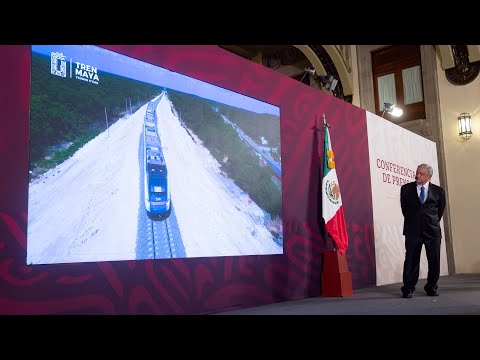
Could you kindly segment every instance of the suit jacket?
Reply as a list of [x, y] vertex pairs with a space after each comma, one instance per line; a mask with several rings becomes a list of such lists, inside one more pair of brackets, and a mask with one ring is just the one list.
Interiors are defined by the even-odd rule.
[[443, 188], [430, 182], [427, 197], [422, 206], [417, 193], [416, 181], [402, 185], [400, 192], [400, 197], [401, 207], [404, 218], [403, 234], [407, 237], [412, 236], [420, 236], [428, 238], [442, 238], [440, 225], [440, 221], [443, 215], [446, 203], [445, 196], [445, 192]]

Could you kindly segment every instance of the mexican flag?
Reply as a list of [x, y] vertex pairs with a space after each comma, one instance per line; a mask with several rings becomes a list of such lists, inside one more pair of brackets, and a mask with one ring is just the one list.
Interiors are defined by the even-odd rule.
[[345, 254], [346, 249], [348, 245], [348, 235], [346, 229], [342, 200], [340, 189], [335, 166], [334, 154], [332, 148], [328, 126], [325, 122], [324, 124], [324, 158], [322, 186], [322, 213], [325, 221], [326, 229], [332, 238], [341, 254]]

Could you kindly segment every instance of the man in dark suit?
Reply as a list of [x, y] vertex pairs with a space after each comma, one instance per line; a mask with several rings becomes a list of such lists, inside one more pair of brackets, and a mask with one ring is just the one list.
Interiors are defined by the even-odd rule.
[[439, 296], [437, 283], [440, 275], [440, 260], [441, 230], [440, 223], [446, 204], [444, 189], [430, 182], [433, 172], [432, 167], [426, 164], [420, 164], [417, 168], [415, 181], [402, 185], [400, 192], [401, 207], [404, 218], [403, 234], [405, 238], [405, 246], [406, 250], [403, 271], [403, 285], [401, 289], [404, 298], [412, 298], [418, 279], [422, 246], [425, 245], [426, 256], [428, 261], [428, 268], [427, 283], [424, 288], [428, 296]]

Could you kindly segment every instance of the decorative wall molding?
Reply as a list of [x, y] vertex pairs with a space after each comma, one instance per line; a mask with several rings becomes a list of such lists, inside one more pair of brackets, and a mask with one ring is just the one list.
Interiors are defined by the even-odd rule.
[[468, 50], [467, 45], [451, 45], [454, 61], [455, 63], [455, 67], [445, 70], [446, 77], [449, 82], [454, 85], [466, 85], [475, 80], [478, 75], [480, 71], [480, 61], [472, 63], [470, 63], [469, 58], [469, 54]]
[[335, 45], [335, 47], [339, 53], [341, 57], [346, 69], [348, 73], [351, 73], [352, 71], [351, 49], [351, 45]]

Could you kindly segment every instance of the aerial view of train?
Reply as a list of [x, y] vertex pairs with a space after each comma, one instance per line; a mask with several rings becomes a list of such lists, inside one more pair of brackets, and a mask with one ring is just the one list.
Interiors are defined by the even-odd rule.
[[157, 131], [157, 116], [155, 111], [157, 102], [148, 102], [146, 113], [144, 119], [144, 187], [145, 207], [148, 215], [153, 218], [164, 219], [171, 215], [171, 202], [167, 168], [161, 145], [160, 137]]

